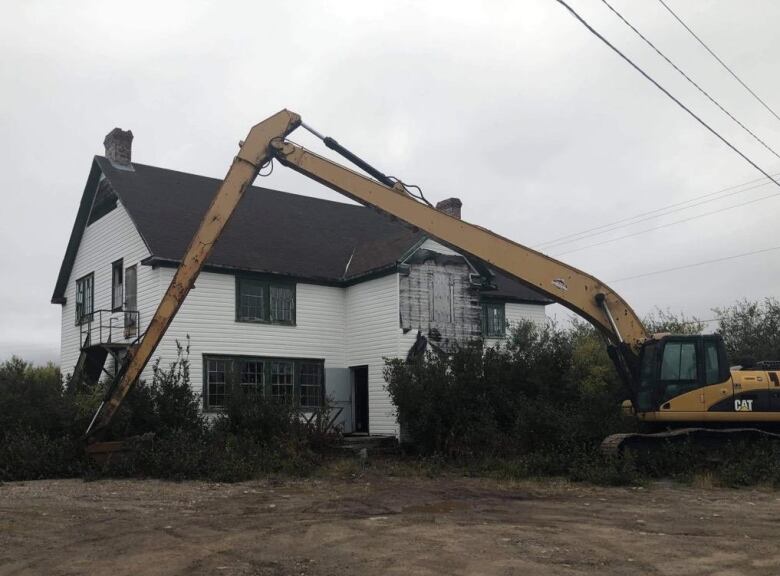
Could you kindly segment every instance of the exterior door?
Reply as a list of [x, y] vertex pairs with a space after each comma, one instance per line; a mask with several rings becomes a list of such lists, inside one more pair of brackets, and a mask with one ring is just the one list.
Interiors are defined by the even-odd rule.
[[353, 379], [354, 395], [353, 393], [354, 425], [354, 431], [357, 433], [369, 433], [368, 387], [368, 366], [359, 366], [351, 368]]
[[135, 265], [125, 269], [124, 290], [124, 326], [125, 338], [135, 338], [138, 334], [138, 327], [139, 317], [137, 307], [137, 268]]

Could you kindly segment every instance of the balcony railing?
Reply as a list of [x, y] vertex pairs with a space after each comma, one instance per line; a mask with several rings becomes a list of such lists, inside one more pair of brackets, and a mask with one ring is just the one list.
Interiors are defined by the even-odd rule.
[[101, 309], [84, 316], [80, 325], [80, 340], [82, 348], [95, 345], [106, 344], [132, 344], [140, 334], [140, 312], [136, 310], [124, 310], [116, 311]]

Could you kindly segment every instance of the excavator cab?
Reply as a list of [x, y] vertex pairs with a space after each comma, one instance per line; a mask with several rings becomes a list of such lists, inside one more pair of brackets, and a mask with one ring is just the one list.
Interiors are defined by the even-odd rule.
[[667, 335], [649, 340], [643, 344], [640, 354], [634, 405], [636, 413], [654, 419], [650, 413], [679, 412], [698, 412], [704, 409], [704, 387], [726, 383], [731, 379], [729, 363], [724, 343], [720, 335], [713, 335]]

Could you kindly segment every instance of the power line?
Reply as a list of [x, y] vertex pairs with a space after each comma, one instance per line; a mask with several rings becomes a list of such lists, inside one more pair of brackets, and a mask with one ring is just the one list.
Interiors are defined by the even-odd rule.
[[780, 183], [771, 176], [721, 135], [714, 129], [679, 100], [660, 84], [597, 31], [563, 0], [555, 0], [564, 7], [584, 26], [594, 35], [609, 47], [632, 67], [654, 85], [681, 108], [689, 114], [703, 126], [752, 166], [770, 180], [780, 187]]
[[780, 193], [774, 193], [762, 197], [730, 206], [686, 218], [672, 222], [649, 228], [639, 231], [614, 238], [602, 241], [562, 252], [554, 255], [556, 257], [611, 243], [621, 240], [668, 227], [698, 219], [704, 217], [720, 213], [729, 210], [751, 204], [768, 199], [780, 196]]
[[694, 263], [640, 274], [611, 280], [607, 282], [613, 283], [636, 279], [656, 275], [712, 264], [741, 258], [754, 255], [773, 251], [780, 250], [780, 246], [776, 246], [733, 255]]
[[[704, 198], [713, 196], [745, 186], [767, 180], [764, 178], [758, 178], [753, 180], [730, 186], [717, 191], [704, 194], [676, 203], [652, 210], [636, 214], [633, 216], [624, 218], [598, 226], [562, 236], [557, 238], [545, 241], [533, 247], [540, 248], [549, 244], [557, 243], [558, 241], [570, 238], [618, 224], [636, 219], [644, 216], [680, 206]], [[742, 192], [754, 189], [753, 187], [739, 191]], [[773, 175], [776, 177], [780, 176], [780, 173]], [[731, 195], [727, 193], [724, 197]], [[764, 185], [770, 183], [766, 181]], [[714, 201], [722, 198], [717, 198]]]
[[699, 36], [696, 35], [689, 26], [685, 24], [679, 16], [662, 0], [658, 0], [669, 13], [696, 39], [721, 65], [725, 69], [729, 72], [731, 76], [735, 79], [760, 103], [777, 119], [780, 120], [780, 116], [771, 108], [751, 89], [737, 76], [735, 72], [720, 59]]
[[632, 30], [660, 56], [680, 74], [702, 94], [707, 98], [724, 113], [776, 157], [780, 160], [780, 155], [757, 135], [747, 127], [728, 111], [697, 83], [691, 78], [636, 28], [619, 12], [605, 0], [601, 0], [622, 22]]
[[[535, 247], [546, 249], [556, 248], [582, 240], [601, 235], [647, 221], [669, 215], [705, 204], [717, 201], [763, 187], [772, 183], [761, 177], [760, 179], [755, 180], [689, 199], [685, 201], [673, 204], [612, 222], [545, 242]], [[733, 190], [755, 182], [762, 182], [749, 187]], [[716, 194], [723, 195], [712, 198]]]

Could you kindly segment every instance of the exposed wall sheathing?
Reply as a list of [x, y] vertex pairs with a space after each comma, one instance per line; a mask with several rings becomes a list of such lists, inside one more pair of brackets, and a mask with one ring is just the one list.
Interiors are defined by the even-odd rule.
[[481, 333], [479, 295], [477, 287], [472, 285], [470, 278], [473, 271], [463, 257], [443, 254], [424, 249], [420, 249], [405, 262], [408, 267], [399, 282], [401, 327], [406, 331], [420, 331], [438, 346], [450, 351], [455, 345], [479, 337]]

